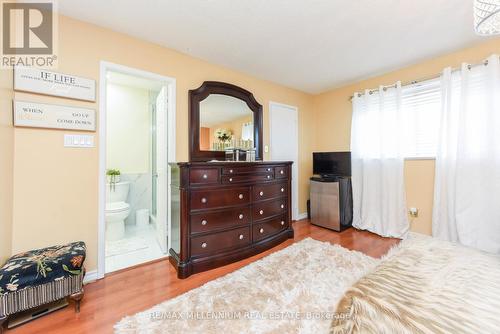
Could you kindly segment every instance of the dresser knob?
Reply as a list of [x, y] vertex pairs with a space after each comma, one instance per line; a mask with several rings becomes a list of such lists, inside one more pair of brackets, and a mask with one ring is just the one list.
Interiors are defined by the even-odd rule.
[[233, 171], [234, 170], [230, 169], [229, 173], [233, 173]]
[[285, 222], [283, 221], [281, 221], [281, 225], [284, 226], [285, 224]]
[[241, 233], [239, 236], [240, 241], [241, 240], [245, 238], [244, 237]]
[[259, 231], [261, 234], [264, 233], [264, 229], [262, 227]]
[[267, 179], [270, 179], [272, 177], [269, 175], [267, 175]]
[[260, 210], [259, 213], [261, 215], [263, 215], [264, 211], [262, 210]]
[[244, 195], [243, 197], [243, 194], [239, 194], [238, 198], [241, 199], [243, 199]]
[[207, 246], [207, 243], [203, 242], [205, 243], [202, 243], [201, 247], [204, 248], [208, 247]]
[[282, 174], [283, 176], [284, 172], [283, 169], [282, 171], [281, 169], [280, 174]]
[[282, 210], [284, 208], [284, 204], [281, 204], [280, 208], [281, 207]]
[[270, 172], [271, 170], [271, 168], [267, 168], [267, 171]]
[[202, 203], [207, 203], [207, 199], [203, 197], [201, 200]]
[[241, 221], [244, 217], [244, 215], [243, 214], [239, 214], [239, 216], [238, 216]]
[[260, 191], [259, 195], [262, 196], [263, 196], [264, 192], [262, 191]]
[[281, 192], [284, 192], [284, 188], [281, 188]]
[[229, 178], [229, 182], [232, 182], [234, 180], [231, 178]]
[[201, 223], [203, 226], [207, 225], [207, 220], [202, 220]]
[[203, 179], [207, 179], [208, 177], [208, 175], [207, 174], [203, 174]]

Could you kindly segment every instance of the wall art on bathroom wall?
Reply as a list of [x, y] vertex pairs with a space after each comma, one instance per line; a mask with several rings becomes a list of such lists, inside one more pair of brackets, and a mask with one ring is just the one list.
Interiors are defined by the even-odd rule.
[[86, 131], [96, 131], [96, 115], [95, 110], [86, 108], [48, 104], [33, 102], [20, 101], [14, 100], [14, 126], [19, 127], [28, 127], [43, 128], [60, 129]]
[[96, 99], [96, 85], [95, 80], [80, 77], [31, 67], [14, 67], [14, 90], [49, 95], [94, 102]]

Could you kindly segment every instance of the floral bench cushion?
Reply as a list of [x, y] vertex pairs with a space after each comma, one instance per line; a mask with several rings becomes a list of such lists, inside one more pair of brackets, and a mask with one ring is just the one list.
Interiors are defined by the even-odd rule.
[[0, 270], [0, 295], [15, 292], [26, 288], [51, 282], [63, 279], [68, 277], [82, 274], [83, 265], [86, 255], [86, 248], [85, 243], [80, 241], [64, 245], [56, 246], [30, 251], [12, 256]]

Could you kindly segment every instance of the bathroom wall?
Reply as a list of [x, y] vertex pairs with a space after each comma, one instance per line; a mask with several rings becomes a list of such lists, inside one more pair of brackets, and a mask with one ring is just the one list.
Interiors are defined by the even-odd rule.
[[112, 83], [107, 84], [107, 118], [106, 122], [107, 130], [107, 169], [118, 169], [122, 172], [121, 180], [130, 182], [130, 189], [127, 201], [131, 207], [131, 212], [125, 223], [129, 225], [135, 225], [135, 211], [141, 209], [150, 209], [152, 189], [151, 182], [151, 119], [150, 94], [149, 90]]
[[12, 119], [12, 96], [13, 98], [12, 86], [13, 80], [11, 71], [1, 69], [0, 72], [0, 265], [2, 265], [7, 258], [12, 255], [12, 224], [13, 198], [12, 194], [13, 188], [14, 134]]

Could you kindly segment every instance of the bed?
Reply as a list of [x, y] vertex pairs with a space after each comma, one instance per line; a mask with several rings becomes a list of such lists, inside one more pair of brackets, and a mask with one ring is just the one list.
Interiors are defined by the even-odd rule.
[[337, 307], [337, 316], [332, 323], [331, 332], [335, 334], [358, 333], [368, 334], [373, 333], [448, 333], [452, 334], [463, 333], [477, 334], [482, 333], [500, 333], [500, 256], [486, 253], [421, 235], [411, 234], [409, 238], [393, 249], [389, 253], [375, 269], [347, 290]]

